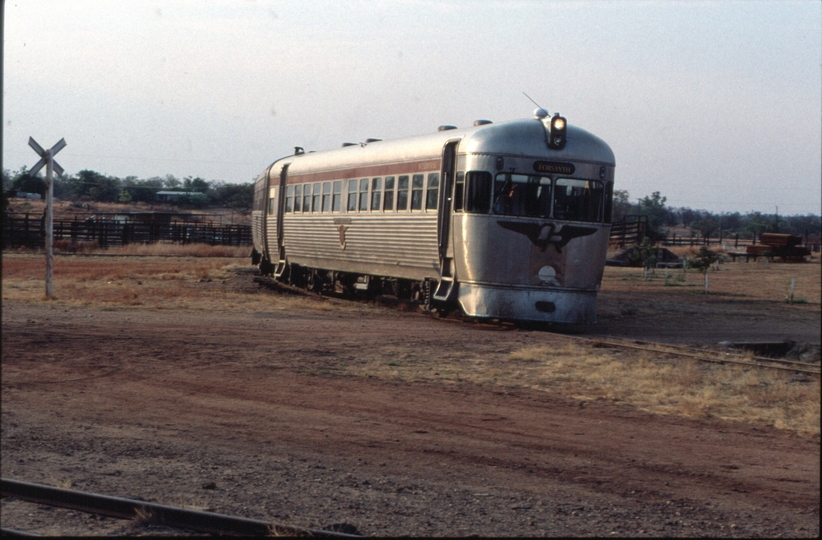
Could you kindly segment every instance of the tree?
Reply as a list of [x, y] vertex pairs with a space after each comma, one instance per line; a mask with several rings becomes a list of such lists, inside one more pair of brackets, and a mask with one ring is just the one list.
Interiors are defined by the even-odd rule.
[[692, 268], [704, 274], [704, 293], [707, 294], [709, 285], [708, 271], [714, 263], [720, 260], [719, 254], [710, 250], [704, 246], [702, 246], [694, 257], [687, 260], [687, 267]]
[[629, 192], [626, 190], [614, 190], [613, 195], [613, 203], [612, 222], [617, 223], [625, 220], [625, 216], [632, 213], [632, 205], [629, 198]]
[[236, 209], [242, 212], [250, 212], [253, 202], [254, 186], [253, 182], [245, 184], [230, 184], [223, 182], [213, 182], [208, 192], [209, 197], [214, 205], [227, 207]]
[[691, 225], [691, 230], [698, 233], [705, 241], [710, 238], [712, 234], [720, 229], [720, 224], [718, 220], [712, 216], [710, 216], [694, 221]]
[[40, 176], [31, 176], [26, 166], [24, 166], [11, 176], [9, 187], [9, 191], [14, 193], [18, 192], [35, 193], [45, 196], [45, 180]]
[[669, 209], [664, 205], [668, 198], [660, 195], [660, 192], [656, 191], [651, 196], [647, 196], [638, 200], [637, 213], [648, 216], [649, 234], [653, 239], [657, 238], [664, 237], [660, 229], [668, 222]]
[[209, 188], [209, 183], [201, 178], [199, 177], [193, 178], [190, 176], [184, 179], [183, 187], [184, 191], [191, 192], [195, 191], [203, 193], [207, 192]]

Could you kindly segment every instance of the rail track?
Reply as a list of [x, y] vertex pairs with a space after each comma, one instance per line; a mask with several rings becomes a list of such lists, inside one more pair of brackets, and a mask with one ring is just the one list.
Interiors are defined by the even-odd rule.
[[[328, 529], [354, 528], [349, 525], [332, 526], [327, 529], [316, 529], [287, 526], [270, 522], [201, 511], [192, 510], [135, 500], [115, 497], [2, 478], [0, 482], [1, 497], [10, 497], [47, 506], [66, 508], [86, 513], [126, 520], [141, 520], [181, 530], [224, 536], [279, 536], [333, 538], [358, 538], [359, 535]], [[30, 533], [3, 528], [0, 533], [4, 537], [22, 537], [37, 536]]]
[[820, 365], [796, 360], [755, 356], [748, 356], [740, 353], [720, 351], [706, 351], [690, 347], [638, 340], [633, 340], [603, 336], [591, 336], [587, 337], [562, 335], [563, 337], [589, 343], [595, 346], [608, 346], [645, 351], [691, 358], [704, 362], [724, 364], [734, 364], [752, 367], [780, 370], [820, 376]]
[[[500, 321], [482, 321], [453, 312], [455, 319], [465, 323], [487, 328], [514, 330], [520, 328], [539, 330], [547, 330], [558, 336], [594, 345], [631, 349], [690, 358], [704, 362], [722, 364], [732, 364], [757, 368], [778, 370], [820, 376], [820, 365], [796, 360], [749, 355], [728, 351], [708, 351], [687, 346], [597, 335], [578, 336], [557, 332], [555, 328], [535, 323], [524, 323], [520, 324]], [[281, 293], [314, 296], [328, 296], [363, 302], [374, 302], [376, 298], [353, 298], [335, 294], [324, 293], [323, 295], [281, 283], [267, 277], [256, 276], [253, 280], [262, 286]], [[407, 304], [414, 304], [411, 302], [381, 297], [376, 299], [381, 305], [397, 308], [401, 311], [408, 311]]]

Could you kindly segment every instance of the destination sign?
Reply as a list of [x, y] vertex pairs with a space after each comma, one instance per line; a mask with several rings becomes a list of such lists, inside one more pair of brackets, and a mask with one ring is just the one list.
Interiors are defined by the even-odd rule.
[[543, 161], [535, 161], [533, 167], [536, 172], [547, 173], [554, 173], [572, 175], [575, 171], [575, 166], [570, 163]]

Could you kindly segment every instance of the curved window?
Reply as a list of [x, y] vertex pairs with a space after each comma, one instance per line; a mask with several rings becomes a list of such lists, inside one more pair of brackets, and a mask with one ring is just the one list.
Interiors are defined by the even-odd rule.
[[553, 181], [550, 177], [509, 173], [500, 173], [495, 177], [493, 213], [501, 215], [547, 218], [562, 220], [592, 222], [602, 222], [606, 195], [603, 183], [598, 181], [567, 178], [559, 178]]
[[554, 201], [553, 218], [558, 219], [578, 221], [597, 222], [602, 221], [602, 213], [604, 194], [604, 187], [601, 182], [566, 178], [558, 178], [556, 182], [556, 191]]
[[547, 177], [508, 173], [496, 175], [495, 184], [493, 210], [495, 214], [518, 216], [550, 218], [551, 200], [551, 179]]

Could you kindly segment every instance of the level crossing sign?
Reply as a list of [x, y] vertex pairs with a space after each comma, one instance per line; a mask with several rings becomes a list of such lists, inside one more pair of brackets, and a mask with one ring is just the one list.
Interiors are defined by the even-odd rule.
[[32, 176], [36, 175], [46, 165], [46, 186], [45, 239], [46, 261], [45, 281], [46, 297], [50, 300], [53, 296], [53, 287], [52, 283], [53, 271], [53, 193], [52, 170], [62, 177], [64, 169], [54, 160], [54, 156], [67, 145], [64, 137], [49, 150], [45, 150], [30, 136], [29, 145], [41, 158], [28, 173]]

